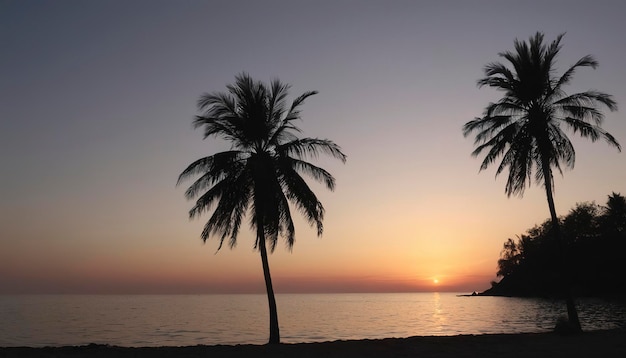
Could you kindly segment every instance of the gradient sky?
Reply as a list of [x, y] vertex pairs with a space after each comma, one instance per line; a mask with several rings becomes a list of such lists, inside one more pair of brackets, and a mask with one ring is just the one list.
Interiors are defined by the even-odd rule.
[[[495, 168], [479, 173], [480, 160], [470, 156], [474, 139], [462, 137], [461, 125], [482, 113], [483, 108], [501, 94], [475, 86], [485, 64], [499, 60], [497, 53], [512, 49], [514, 38], [525, 39], [541, 30], [549, 41], [566, 31], [557, 65], [560, 72], [584, 55], [594, 54], [601, 67], [578, 71], [568, 92], [596, 89], [612, 94], [620, 106], [626, 106], [626, 45], [623, 1], [141, 1], [0, 1], [0, 293], [149, 293], [264, 292], [260, 255], [253, 250], [253, 233], [244, 229], [234, 250], [226, 248], [216, 254], [217, 239], [202, 243], [199, 232], [208, 216], [190, 222], [183, 187], [174, 187], [178, 175], [192, 160], [229, 148], [223, 140], [202, 140], [202, 132], [191, 129], [196, 100], [204, 92], [223, 91], [241, 70], [264, 82], [277, 77], [292, 85], [293, 97], [311, 89], [320, 92], [304, 103], [301, 126], [306, 136], [333, 139], [349, 157], [346, 165], [325, 158], [315, 162], [334, 173], [338, 183], [334, 193], [313, 184], [326, 208], [325, 230], [322, 239], [300, 219], [296, 224], [296, 243], [291, 253], [281, 243], [270, 259], [276, 292], [415, 291], [483, 291], [494, 278], [503, 242], [549, 217], [543, 187], [531, 186], [522, 200], [504, 195], [505, 176], [494, 180]], [[563, 216], [576, 202], [593, 201], [603, 205], [611, 191], [626, 193], [626, 155], [605, 144], [574, 140], [578, 158], [575, 169], [556, 179], [556, 210]], [[623, 112], [607, 113], [604, 127], [626, 146], [626, 120]]]

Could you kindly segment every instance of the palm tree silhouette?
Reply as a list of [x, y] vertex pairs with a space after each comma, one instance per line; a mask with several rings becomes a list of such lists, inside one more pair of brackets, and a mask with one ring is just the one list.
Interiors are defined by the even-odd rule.
[[511, 65], [512, 70], [498, 62], [489, 63], [484, 69], [486, 77], [478, 81], [479, 87], [488, 86], [504, 92], [504, 96], [497, 102], [489, 104], [481, 117], [468, 122], [462, 127], [465, 137], [476, 131], [474, 157], [486, 151], [480, 170], [484, 169], [501, 157], [496, 176], [508, 168], [508, 177], [505, 190], [507, 196], [516, 195], [523, 196], [526, 185], [531, 183], [534, 171], [535, 181], [544, 185], [551, 217], [553, 235], [560, 242], [562, 261], [561, 265], [570, 326], [575, 332], [581, 329], [568, 281], [569, 271], [553, 197], [553, 168], [562, 173], [562, 167], [573, 168], [575, 161], [575, 149], [563, 129], [567, 129], [593, 141], [603, 139], [621, 151], [620, 145], [613, 136], [601, 128], [604, 116], [598, 107], [605, 106], [612, 111], [617, 110], [617, 105], [610, 95], [593, 90], [569, 95], [562, 88], [570, 82], [576, 69], [580, 67], [597, 68], [598, 62], [590, 55], [582, 57], [559, 77], [555, 77], [555, 60], [561, 48], [561, 40], [564, 34], [559, 35], [550, 45], [543, 44], [544, 35], [538, 32], [526, 42], [514, 40], [515, 51], [500, 53]]
[[197, 108], [204, 113], [195, 117], [194, 128], [204, 128], [204, 138], [215, 136], [231, 141], [231, 149], [202, 158], [189, 165], [179, 176], [178, 184], [193, 176], [200, 176], [185, 192], [186, 199], [198, 198], [189, 213], [191, 219], [214, 209], [201, 234], [203, 242], [213, 235], [220, 237], [219, 250], [226, 238], [231, 249], [235, 246], [242, 220], [248, 213], [251, 218], [251, 227], [257, 231], [254, 247], [260, 251], [268, 299], [270, 318], [270, 334], [269, 343], [280, 343], [280, 338], [276, 304], [270, 273], [267, 250], [268, 243], [272, 253], [275, 248], [279, 235], [285, 238], [289, 250], [294, 245], [295, 229], [289, 205], [293, 204], [312, 226], [316, 226], [318, 236], [322, 235], [324, 210], [323, 206], [300, 174], [305, 174], [332, 190], [335, 186], [335, 180], [329, 172], [306, 161], [323, 153], [345, 162], [347, 157], [334, 142], [324, 139], [298, 137], [299, 129], [293, 121], [300, 119], [300, 107], [306, 98], [318, 92], [312, 91], [300, 95], [288, 107], [286, 100], [290, 86], [274, 79], [269, 85], [253, 80], [246, 72], [236, 76], [236, 84], [227, 86], [228, 93], [205, 93], [199, 99]]
[[614, 192], [608, 196], [608, 200], [606, 205], [604, 208], [604, 212], [605, 220], [610, 228], [614, 231], [615, 234], [619, 234], [623, 235], [626, 234], [626, 198], [620, 194]]

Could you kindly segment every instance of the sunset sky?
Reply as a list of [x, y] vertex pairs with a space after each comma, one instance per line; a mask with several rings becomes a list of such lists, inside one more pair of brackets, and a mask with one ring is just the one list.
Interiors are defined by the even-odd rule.
[[[547, 42], [566, 32], [557, 65], [559, 73], [586, 54], [593, 54], [600, 68], [579, 70], [567, 92], [595, 89], [610, 93], [626, 111], [626, 29], [624, 1], [194, 1], [117, 0], [99, 1], [0, 1], [0, 293], [199, 293], [264, 292], [260, 256], [253, 250], [254, 236], [245, 226], [233, 251], [225, 247], [217, 254], [218, 240], [202, 243], [200, 233], [207, 216], [190, 222], [183, 187], [174, 186], [179, 173], [195, 159], [230, 148], [224, 140], [202, 140], [202, 134], [191, 127], [198, 97], [204, 92], [223, 91], [242, 70], [263, 82], [276, 78], [291, 84], [293, 97], [311, 89], [320, 92], [304, 103], [300, 126], [306, 136], [333, 139], [349, 157], [346, 164], [322, 157], [318, 162], [338, 179], [335, 192], [313, 185], [327, 211], [322, 238], [302, 220], [296, 222], [296, 242], [291, 253], [281, 244], [269, 259], [276, 292], [482, 291], [494, 280], [502, 243], [549, 217], [543, 187], [532, 185], [521, 199], [504, 195], [505, 175], [494, 180], [495, 167], [479, 173], [480, 159], [472, 158], [473, 138], [463, 138], [461, 127], [502, 94], [476, 85], [485, 64], [500, 60], [497, 53], [513, 49], [514, 38], [525, 40], [537, 31], [545, 32]], [[556, 179], [556, 210], [563, 216], [576, 202], [593, 201], [603, 205], [611, 191], [626, 194], [626, 155], [603, 143], [576, 139], [577, 166]], [[626, 112], [607, 113], [604, 127], [626, 146]]]

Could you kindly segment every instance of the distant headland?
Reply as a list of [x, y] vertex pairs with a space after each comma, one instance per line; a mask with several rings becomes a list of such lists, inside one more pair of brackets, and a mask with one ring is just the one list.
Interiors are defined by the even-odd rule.
[[[525, 234], [518, 235], [516, 240], [509, 238], [505, 241], [498, 263], [498, 282], [491, 282], [492, 287], [475, 295], [530, 297], [558, 297], [562, 295], [563, 282], [569, 282], [569, 287], [574, 296], [583, 297], [626, 297], [626, 275], [622, 274], [623, 255], [626, 250], [626, 199], [618, 193], [612, 193], [604, 206], [591, 202], [578, 203], [566, 216], [559, 218], [565, 246], [565, 261], [560, 256], [559, 243], [551, 232], [551, 224], [549, 220], [528, 230]], [[560, 276], [567, 271], [568, 277]], [[564, 271], [562, 265], [567, 266]]]

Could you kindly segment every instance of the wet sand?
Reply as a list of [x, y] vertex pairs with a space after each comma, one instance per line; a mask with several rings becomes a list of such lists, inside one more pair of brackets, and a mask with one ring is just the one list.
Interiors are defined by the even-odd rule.
[[304, 358], [311, 357], [340, 357], [344, 358], [359, 357], [436, 357], [443, 358], [476, 357], [486, 358], [493, 357], [530, 357], [534, 358], [549, 357], [626, 357], [626, 329], [620, 329], [588, 332], [578, 335], [560, 335], [553, 333], [469, 335], [434, 337], [393, 338], [372, 340], [359, 340], [273, 345], [228, 345], [175, 347], [144, 347], [134, 348], [92, 344], [85, 346], [33, 348], [23, 347], [0, 348], [0, 357], [59, 357], [163, 357], [226, 357], [230, 358], [249, 357], [273, 358], [290, 357]]

